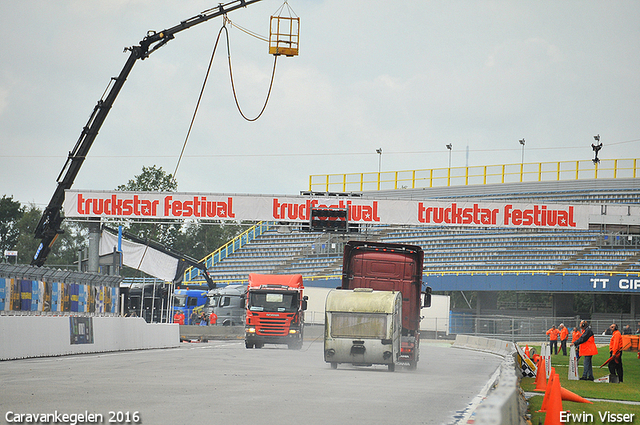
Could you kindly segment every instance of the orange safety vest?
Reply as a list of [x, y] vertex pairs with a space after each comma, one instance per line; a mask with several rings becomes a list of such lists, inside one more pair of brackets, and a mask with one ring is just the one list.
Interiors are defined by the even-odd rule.
[[614, 354], [615, 354], [619, 351], [621, 351], [623, 347], [622, 336], [619, 330], [615, 330], [610, 340], [609, 346], [609, 350]]
[[579, 339], [582, 334], [579, 330], [572, 332], [572, 343], [573, 343], [578, 339]]
[[551, 328], [545, 333], [550, 336], [549, 337], [550, 341], [557, 341], [558, 337], [558, 336], [560, 332], [556, 329]]
[[580, 348], [580, 355], [583, 356], [590, 356], [597, 355], [598, 351], [595, 342], [594, 336], [592, 335], [583, 343], [579, 346]]
[[562, 341], [567, 340], [568, 336], [568, 329], [565, 327], [564, 326], [560, 332], [560, 340]]

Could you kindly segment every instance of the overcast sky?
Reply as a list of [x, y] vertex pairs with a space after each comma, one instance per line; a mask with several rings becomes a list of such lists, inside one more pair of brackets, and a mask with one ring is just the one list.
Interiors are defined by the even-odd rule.
[[[300, 56], [278, 58], [275, 82], [266, 111], [257, 122], [247, 122], [239, 115], [232, 96], [225, 44], [219, 48], [197, 118], [177, 174], [179, 192], [295, 194], [308, 188], [310, 174], [376, 172], [380, 158], [375, 149], [383, 148], [381, 169], [385, 171], [447, 167], [449, 155], [445, 145], [452, 144], [452, 166], [521, 163], [520, 139], [526, 139], [525, 162], [590, 160], [594, 134], [601, 134], [601, 158], [640, 158], [640, 1], [426, 1], [406, 2], [338, 0], [289, 0], [289, 5], [301, 20]], [[127, 58], [122, 48], [137, 44], [148, 31], [166, 29], [218, 3], [204, 0], [24, 0], [0, 2], [0, 194], [43, 207], [49, 202], [66, 157], [111, 78], [119, 73]], [[109, 191], [140, 173], [143, 166], [159, 165], [172, 174], [177, 163], [222, 19], [217, 18], [182, 32], [146, 60], [137, 63], [100, 132], [72, 188]], [[231, 27], [230, 44], [236, 89], [245, 115], [256, 116], [265, 100], [273, 65], [266, 43]], [[229, 14], [230, 21], [267, 37], [270, 17], [282, 6], [281, 1], [265, 0]]]

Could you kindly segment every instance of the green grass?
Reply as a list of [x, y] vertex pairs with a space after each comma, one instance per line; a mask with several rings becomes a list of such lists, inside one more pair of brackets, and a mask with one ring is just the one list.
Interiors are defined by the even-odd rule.
[[[598, 399], [632, 401], [640, 402], [640, 360], [635, 352], [623, 352], [624, 383], [617, 384], [599, 383], [588, 381], [568, 381], [568, 370], [569, 356], [552, 355], [551, 362], [559, 376], [562, 387], [582, 397]], [[602, 423], [599, 417], [599, 413], [609, 411], [616, 414], [636, 414], [632, 423], [640, 424], [640, 406], [619, 403], [599, 401], [592, 404], [562, 401], [563, 410], [567, 410], [573, 413], [589, 413], [593, 414], [595, 424]], [[607, 366], [599, 368], [609, 357], [608, 347], [598, 347], [599, 354], [593, 357], [593, 372], [596, 379], [608, 375], [609, 371]], [[529, 409], [532, 424], [544, 423], [545, 413], [536, 411], [541, 407], [544, 394], [541, 392], [539, 396], [534, 396], [529, 399]], [[521, 387], [526, 392], [533, 392], [535, 385], [535, 378], [522, 378]], [[580, 360], [579, 377], [582, 373], [582, 360]], [[536, 352], [540, 352], [540, 348], [536, 346]]]

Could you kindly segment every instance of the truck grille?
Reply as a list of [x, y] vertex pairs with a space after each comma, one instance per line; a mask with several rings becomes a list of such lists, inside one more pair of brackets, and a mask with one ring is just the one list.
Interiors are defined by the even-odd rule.
[[280, 336], [284, 336], [288, 335], [289, 326], [288, 326], [286, 317], [279, 318], [275, 317], [262, 317], [258, 319], [258, 323], [256, 327], [256, 333], [259, 335]]

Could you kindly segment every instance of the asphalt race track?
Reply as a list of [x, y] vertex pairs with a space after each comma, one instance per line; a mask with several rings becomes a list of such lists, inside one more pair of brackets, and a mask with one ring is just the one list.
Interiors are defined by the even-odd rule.
[[243, 341], [216, 341], [208, 343], [183, 343], [180, 348], [31, 359], [0, 362], [1, 405], [2, 423], [16, 423], [19, 414], [52, 414], [51, 419], [60, 420], [65, 413], [72, 424], [72, 415], [87, 414], [96, 416], [75, 417], [77, 423], [128, 423], [159, 424], [291, 425], [324, 424], [448, 424], [458, 422], [462, 414], [486, 385], [502, 360], [498, 356], [450, 347], [446, 342], [423, 342], [418, 370], [413, 371], [400, 367], [390, 373], [385, 366], [356, 367], [341, 364], [336, 371], [323, 361], [322, 340], [306, 341], [301, 351], [289, 350], [285, 346], [267, 345], [261, 349], [245, 349]]

